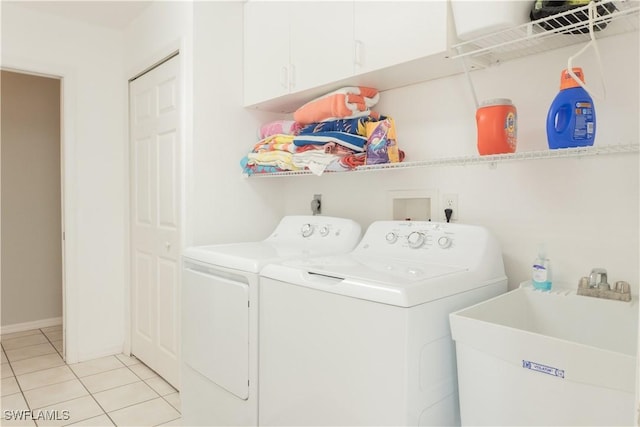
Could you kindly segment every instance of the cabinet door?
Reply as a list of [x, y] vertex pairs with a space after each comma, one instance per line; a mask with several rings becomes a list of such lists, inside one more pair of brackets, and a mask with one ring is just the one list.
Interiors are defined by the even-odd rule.
[[288, 3], [291, 7], [290, 31], [291, 61], [290, 90], [296, 92], [315, 87], [352, 76], [354, 72], [353, 56], [354, 52], [354, 1], [296, 1]]
[[437, 53], [447, 51], [447, 2], [443, 0], [420, 1], [356, 1], [354, 16], [355, 22], [356, 64], [355, 68], [357, 74], [387, 67]]
[[259, 2], [251, 1], [244, 4], [244, 105], [250, 105], [287, 94], [289, 90], [288, 74], [289, 60], [289, 14], [290, 2]]

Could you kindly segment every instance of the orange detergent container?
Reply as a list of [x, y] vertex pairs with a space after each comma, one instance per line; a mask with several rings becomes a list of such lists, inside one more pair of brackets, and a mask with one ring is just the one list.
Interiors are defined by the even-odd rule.
[[499, 98], [486, 101], [476, 110], [477, 136], [477, 147], [480, 155], [487, 155], [509, 153], [515, 152], [517, 140], [517, 115], [516, 108], [513, 104], [510, 99]]

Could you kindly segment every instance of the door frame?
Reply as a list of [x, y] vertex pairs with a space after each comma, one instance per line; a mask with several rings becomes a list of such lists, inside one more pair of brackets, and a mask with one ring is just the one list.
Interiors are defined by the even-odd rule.
[[173, 57], [177, 57], [179, 70], [178, 82], [181, 92], [179, 104], [180, 110], [180, 130], [179, 134], [181, 139], [180, 150], [181, 159], [179, 176], [181, 197], [179, 226], [180, 230], [180, 253], [182, 253], [187, 241], [186, 216], [187, 212], [186, 205], [190, 197], [186, 183], [187, 179], [186, 164], [191, 152], [191, 147], [189, 143], [192, 133], [192, 112], [188, 108], [190, 104], [191, 96], [192, 79], [188, 77], [188, 70], [191, 59], [188, 55], [187, 40], [183, 37], [169, 44], [162, 49], [128, 70], [126, 75], [130, 76], [127, 80], [127, 106], [125, 110], [127, 121], [127, 137], [126, 164], [128, 165], [126, 181], [127, 185], [126, 192], [127, 196], [125, 206], [126, 211], [125, 220], [126, 231], [125, 266], [126, 273], [124, 311], [125, 315], [124, 324], [125, 329], [123, 353], [131, 356], [133, 328], [132, 315], [133, 317], [132, 302], [133, 297], [131, 251], [131, 208], [132, 163], [131, 144], [130, 100], [130, 83], [137, 78], [152, 70]]
[[72, 168], [74, 164], [72, 160], [75, 156], [75, 105], [73, 101], [77, 94], [75, 84], [76, 78], [75, 71], [71, 68], [21, 59], [9, 55], [3, 58], [1, 70], [59, 80], [60, 84], [60, 157], [61, 225], [62, 285], [62, 351], [63, 359], [68, 363], [78, 362], [77, 323], [72, 321], [72, 313], [76, 313], [76, 298], [78, 290], [74, 265], [76, 261], [75, 252], [76, 219], [75, 214], [75, 189], [73, 185], [75, 172]]

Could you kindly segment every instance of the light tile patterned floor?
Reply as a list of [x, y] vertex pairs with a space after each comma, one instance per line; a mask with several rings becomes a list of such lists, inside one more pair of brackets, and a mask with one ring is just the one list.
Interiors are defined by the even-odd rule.
[[2, 335], [1, 396], [1, 411], [0, 426], [42, 426], [65, 425], [90, 426], [170, 426], [180, 425], [180, 398], [178, 392], [154, 372], [135, 358], [124, 355], [115, 355], [75, 364], [67, 365], [62, 358], [61, 325], [34, 330]]

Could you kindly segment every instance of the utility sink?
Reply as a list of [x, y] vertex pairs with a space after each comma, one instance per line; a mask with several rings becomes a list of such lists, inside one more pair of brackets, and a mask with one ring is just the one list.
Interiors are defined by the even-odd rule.
[[635, 396], [638, 325], [638, 300], [635, 296], [629, 303], [577, 295], [575, 290], [565, 289], [546, 292], [535, 290], [528, 284], [523, 284], [520, 288], [465, 309], [452, 313], [450, 317], [452, 336], [456, 344], [461, 420], [463, 425], [609, 425], [635, 425]]

